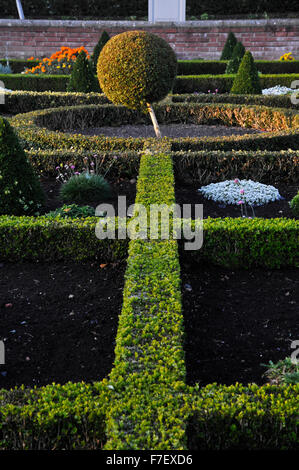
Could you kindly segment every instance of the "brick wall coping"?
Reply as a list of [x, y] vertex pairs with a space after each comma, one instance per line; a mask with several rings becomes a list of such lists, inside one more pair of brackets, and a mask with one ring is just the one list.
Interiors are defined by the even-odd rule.
[[146, 21], [90, 21], [68, 20], [38, 20], [0, 19], [0, 27], [29, 27], [27, 28], [38, 27], [44, 28], [51, 27], [66, 27], [70, 28], [74, 27], [89, 28], [95, 28], [101, 30], [105, 27], [110, 28], [117, 27], [158, 28], [164, 27], [165, 29], [173, 27], [182, 29], [199, 28], [207, 28], [250, 27], [267, 27], [271, 30], [271, 27], [290, 27], [299, 26], [299, 18], [283, 19], [276, 18], [272, 19], [263, 19], [253, 20], [247, 19], [225, 20], [204, 20], [180, 22], [159, 22], [154, 24]]

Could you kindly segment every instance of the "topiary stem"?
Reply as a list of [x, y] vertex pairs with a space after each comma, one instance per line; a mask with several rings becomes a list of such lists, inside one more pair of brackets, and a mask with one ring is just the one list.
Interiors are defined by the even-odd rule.
[[162, 138], [158, 122], [156, 118], [156, 116], [152, 106], [150, 103], [147, 103], [147, 108], [151, 118], [154, 128], [156, 135], [157, 138]]

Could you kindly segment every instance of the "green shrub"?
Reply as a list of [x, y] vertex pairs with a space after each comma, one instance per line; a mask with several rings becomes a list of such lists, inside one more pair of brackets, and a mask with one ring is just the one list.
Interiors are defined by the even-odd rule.
[[290, 202], [290, 206], [294, 215], [294, 216], [299, 217], [299, 191], [298, 194], [294, 196], [294, 197]]
[[248, 50], [244, 55], [242, 60], [237, 74], [234, 80], [233, 87], [232, 85], [231, 93], [236, 94], [261, 94], [261, 86], [259, 76], [251, 53]]
[[233, 50], [232, 56], [227, 65], [225, 72], [227, 74], [235, 74], [237, 73], [243, 57], [245, 53], [245, 48], [241, 42], [237, 42]]
[[13, 129], [10, 125], [7, 120], [0, 117], [0, 192], [1, 196], [0, 201], [0, 214], [8, 214], [15, 215], [32, 214], [40, 209], [44, 201], [44, 196], [39, 182], [23, 150]]
[[79, 203], [99, 201], [99, 203], [106, 199], [110, 194], [110, 187], [106, 180], [100, 175], [93, 174], [89, 174], [84, 172], [79, 175], [75, 175], [70, 178], [66, 183], [62, 184], [60, 191], [60, 195], [61, 199], [65, 202], [74, 203]]
[[224, 46], [221, 55], [220, 60], [230, 60], [232, 56], [234, 48], [237, 42], [237, 40], [233, 32], [229, 32]]
[[67, 87], [67, 91], [72, 92], [77, 92], [86, 93], [93, 92], [99, 90], [97, 82], [95, 78], [93, 69], [91, 64], [86, 56], [86, 52], [81, 51], [78, 56], [73, 67], [72, 71]]
[[70, 204], [72, 205], [64, 205], [54, 211], [52, 211], [46, 214], [47, 217], [54, 218], [59, 217], [57, 216], [64, 218], [71, 218], [94, 217], [95, 215], [95, 210], [93, 207], [89, 206], [79, 206], [75, 204]]
[[93, 50], [93, 54], [92, 54], [91, 58], [93, 65], [95, 73], [96, 73], [97, 67], [98, 58], [105, 44], [109, 41], [110, 37], [108, 33], [105, 31], [103, 31], [96, 45]]
[[90, 174], [89, 171], [85, 171], [80, 174], [76, 174], [70, 177], [66, 182], [62, 184], [60, 191], [60, 198], [65, 202], [71, 203], [72, 202], [78, 203], [99, 201], [100, 202], [106, 199], [110, 196], [111, 192], [110, 186], [103, 176], [99, 174]]
[[299, 363], [294, 362], [291, 357], [288, 357], [275, 363], [271, 361], [267, 364], [260, 364], [263, 366], [267, 368], [267, 369], [263, 376], [267, 378], [269, 383], [277, 385], [290, 384], [299, 384]]
[[121, 104], [133, 109], [147, 109], [147, 104], [159, 101], [165, 97], [171, 89], [176, 75], [177, 67], [177, 62], [175, 54], [173, 50], [165, 40], [153, 34], [142, 31], [130, 31], [115, 36], [104, 46], [98, 60], [97, 69], [98, 77], [101, 88], [109, 99], [116, 104]]

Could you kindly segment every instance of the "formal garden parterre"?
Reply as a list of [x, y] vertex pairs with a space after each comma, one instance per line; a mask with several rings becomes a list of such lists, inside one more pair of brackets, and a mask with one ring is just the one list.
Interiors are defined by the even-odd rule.
[[[27, 214], [2, 211], [0, 218], [0, 269], [2, 277], [1, 338], [5, 338], [8, 365], [0, 365], [0, 449], [155, 449], [159, 450], [238, 449], [298, 449], [298, 382], [296, 374], [280, 381], [267, 381], [262, 364], [283, 359], [291, 354], [290, 342], [298, 339], [298, 214], [288, 204], [298, 194], [299, 122], [297, 109], [288, 96], [275, 96], [228, 94], [234, 77], [182, 77], [176, 79], [172, 93], [153, 107], [158, 123], [169, 127], [174, 124], [248, 129], [256, 132], [243, 135], [168, 138], [117, 137], [121, 126], [149, 126], [150, 118], [142, 112], [113, 104], [101, 93], [68, 93], [64, 91], [68, 76], [12, 76], [6, 79], [18, 80], [19, 90], [6, 94], [2, 112], [12, 128], [17, 142], [38, 178], [47, 201]], [[94, 208], [102, 202], [110, 202], [115, 209], [115, 229], [121, 222], [117, 209], [118, 196], [126, 195], [128, 204], [142, 204], [148, 213], [152, 204], [204, 203], [203, 244], [199, 250], [184, 250], [185, 239], [117, 239], [97, 239], [95, 231], [101, 217], [91, 216], [85, 206]], [[255, 208], [255, 217], [241, 217], [240, 206], [221, 206], [199, 198], [198, 188], [212, 183], [236, 179], [249, 179], [277, 187], [285, 199]], [[111, 189], [111, 194], [89, 199], [81, 187], [82, 201], [78, 204], [60, 199], [61, 173], [74, 178], [87, 171], [93, 177], [95, 161]], [[179, 64], [178, 73], [222, 73], [223, 62], [215, 63], [213, 72], [206, 61]], [[298, 73], [293, 62], [287, 76], [260, 77], [263, 85], [290, 85]], [[113, 127], [115, 137], [103, 136], [100, 129], [105, 126]], [[132, 208], [125, 221], [128, 228], [137, 215]], [[97, 135], [86, 135], [87, 128], [98, 128]], [[6, 153], [6, 145], [2, 138], [1, 155]], [[276, 72], [275, 64], [264, 71]], [[40, 92], [42, 81], [48, 91]], [[33, 82], [30, 92], [25, 84]], [[177, 223], [184, 226], [183, 217]], [[193, 220], [194, 231], [198, 221]]]

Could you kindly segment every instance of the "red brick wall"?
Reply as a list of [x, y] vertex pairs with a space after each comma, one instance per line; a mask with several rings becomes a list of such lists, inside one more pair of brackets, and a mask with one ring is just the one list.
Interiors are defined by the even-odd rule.
[[8, 20], [1, 19], [0, 24], [0, 57], [4, 57], [7, 49], [9, 58], [26, 58], [32, 56], [40, 58], [49, 55], [64, 46], [78, 47], [84, 45], [91, 53], [102, 31], [106, 30], [111, 36], [127, 30], [141, 29], [150, 31], [166, 39], [176, 51], [178, 58], [183, 59], [201, 58], [213, 60], [219, 59], [226, 38], [229, 31], [233, 31], [238, 39], [242, 41], [245, 47], [253, 53], [255, 59], [276, 60], [285, 52], [292, 52], [296, 59], [299, 59], [299, 19], [293, 19], [208, 21], [194, 21], [183, 23], [176, 23], [152, 24], [145, 22], [88, 21]]

